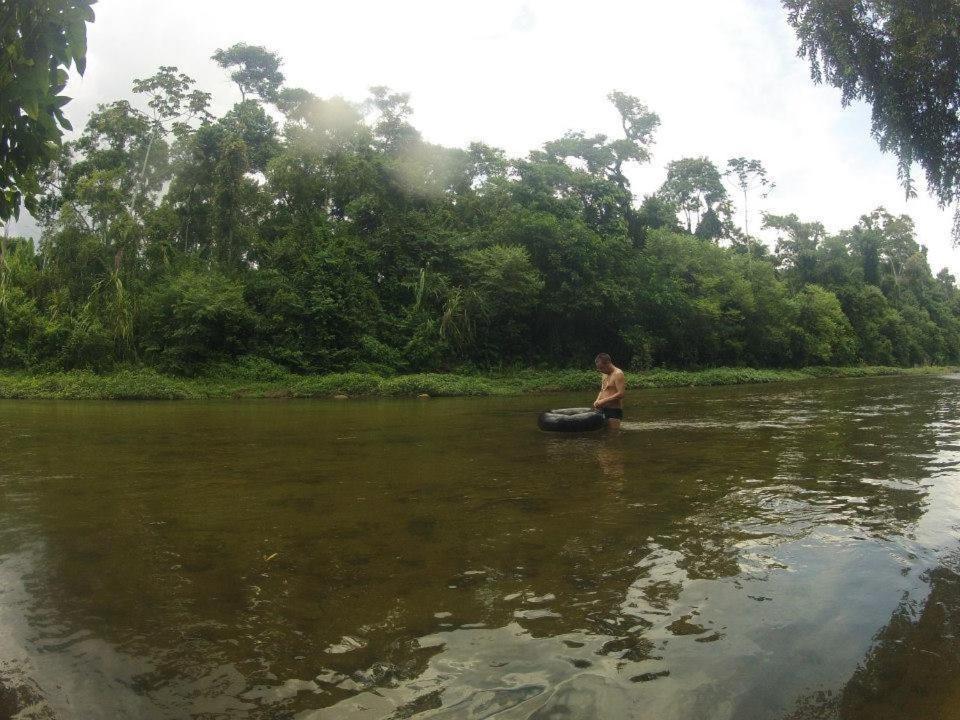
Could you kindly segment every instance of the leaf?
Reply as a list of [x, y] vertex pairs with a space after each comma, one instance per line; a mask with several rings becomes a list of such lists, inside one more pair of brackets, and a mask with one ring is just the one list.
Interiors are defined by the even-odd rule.
[[86, 65], [85, 60], [87, 49], [86, 30], [84, 25], [81, 23], [77, 25], [71, 25], [67, 27], [66, 33], [69, 49], [79, 73], [82, 75]]
[[51, 51], [54, 58], [62, 65], [67, 65], [70, 60], [70, 56], [65, 46], [61, 45], [58, 43], [53, 46]]
[[34, 94], [29, 94], [22, 100], [22, 109], [26, 115], [35, 120], [39, 118], [39, 108], [36, 95]]

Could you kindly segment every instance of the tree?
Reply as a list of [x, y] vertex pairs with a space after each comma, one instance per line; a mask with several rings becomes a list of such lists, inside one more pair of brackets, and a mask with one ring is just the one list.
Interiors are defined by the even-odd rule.
[[512, 345], [529, 346], [525, 323], [534, 312], [538, 295], [544, 284], [539, 272], [532, 265], [527, 251], [523, 247], [494, 245], [468, 251], [463, 257], [464, 285], [453, 290], [448, 297], [441, 323], [441, 332], [474, 353], [478, 350], [473, 341], [481, 345], [481, 351], [489, 352], [491, 360], [495, 358], [501, 347]]
[[848, 363], [855, 357], [856, 337], [848, 319], [844, 314], [837, 298], [834, 294], [816, 285], [805, 285], [794, 299], [797, 311], [796, 329], [794, 336], [794, 355], [799, 365], [838, 364]]
[[614, 184], [617, 189], [615, 200], [626, 223], [628, 235], [638, 247], [643, 244], [643, 227], [638, 214], [633, 207], [633, 198], [629, 181], [624, 172], [624, 164], [630, 162], [648, 162], [651, 157], [650, 147], [653, 142], [653, 136], [660, 123], [660, 118], [637, 98], [619, 91], [608, 93], [608, 99], [618, 111], [624, 137], [612, 140], [603, 134], [587, 136], [582, 132], [569, 132], [562, 138], [545, 144], [544, 151], [548, 156], [561, 160], [574, 159], [583, 165], [586, 172], [593, 176], [600, 177]]
[[[674, 162], [665, 189], [636, 203], [627, 178], [629, 164], [646, 160], [658, 118], [629, 96], [611, 93], [624, 132], [616, 138], [572, 132], [519, 159], [486, 144], [453, 149], [425, 141], [412, 123], [409, 96], [379, 87], [365, 106], [295, 88], [254, 91], [215, 118], [207, 113], [207, 95], [175, 68], [164, 67], [133, 86], [144, 101], [118, 100], [98, 107], [76, 139], [63, 143], [55, 161], [37, 175], [45, 190], [38, 208], [44, 235], [37, 245], [13, 237], [0, 278], [0, 367], [105, 370], [128, 360], [177, 373], [204, 372], [206, 364], [228, 362], [267, 371], [326, 372], [348, 368], [377, 373], [536, 364], [578, 365], [602, 347], [634, 367], [778, 366], [859, 361], [908, 364], [960, 362], [960, 290], [948, 272], [934, 277], [910, 219], [878, 208], [835, 236], [793, 215], [765, 215], [765, 225], [778, 232], [777, 254], [733, 226], [719, 171], [704, 157]], [[756, 166], [748, 160], [738, 166], [756, 193]], [[697, 237], [680, 230], [679, 209], [694, 223]], [[704, 240], [730, 239], [730, 248]]]
[[637, 219], [644, 228], [652, 230], [660, 228], [666, 228], [670, 230], [679, 230], [680, 226], [677, 219], [677, 208], [659, 194], [652, 194], [644, 197], [637, 212]]
[[190, 129], [188, 122], [197, 118], [206, 123], [210, 116], [207, 109], [211, 97], [209, 93], [194, 89], [194, 80], [173, 66], [161, 66], [156, 74], [146, 79], [135, 79], [132, 92], [149, 96], [148, 105], [152, 113], [150, 137], [145, 150], [139, 176], [131, 206], [136, 211], [138, 197], [143, 191], [152, 148], [158, 138], [165, 138], [171, 131], [177, 138], [184, 138]]
[[412, 112], [409, 93], [395, 93], [385, 86], [375, 86], [370, 88], [370, 96], [366, 103], [366, 107], [376, 118], [374, 129], [374, 134], [383, 148], [395, 150], [410, 142], [414, 142], [420, 139], [419, 133], [411, 126], [408, 120]]
[[699, 222], [694, 233], [697, 237], [707, 240], [716, 240], [723, 236], [723, 225], [717, 212], [713, 207], [708, 207]]
[[945, 267], [938, 272], [935, 279], [941, 284], [943, 288], [948, 294], [955, 290], [956, 286], [956, 277]]
[[[51, 167], [46, 194], [39, 209], [39, 218], [48, 229], [73, 223], [100, 236], [106, 244], [116, 240], [127, 231], [112, 232], [119, 227], [125, 228], [138, 216], [142, 217], [169, 177], [168, 148], [165, 142], [156, 142], [150, 118], [127, 101], [123, 100], [97, 107], [90, 117], [84, 130], [76, 140], [64, 144], [62, 154]], [[147, 152], [153, 146], [152, 154]]]
[[755, 188], [761, 189], [761, 197], [765, 198], [776, 184], [769, 180], [766, 170], [758, 160], [738, 157], [728, 160], [725, 176], [733, 176], [743, 195], [744, 234], [749, 236], [748, 221], [748, 191]]
[[852, 253], [860, 258], [864, 282], [876, 286], [880, 286], [880, 251], [882, 240], [878, 231], [865, 223], [861, 222], [851, 230], [848, 244]]
[[218, 49], [212, 57], [225, 71], [235, 67], [230, 77], [237, 85], [241, 93], [242, 100], [246, 100], [248, 94], [255, 95], [266, 102], [273, 102], [277, 100], [284, 77], [279, 68], [283, 61], [279, 56], [263, 47], [244, 43], [238, 43], [226, 49]]
[[861, 218], [861, 224], [866, 230], [875, 232], [879, 238], [880, 261], [893, 278], [895, 283], [899, 283], [907, 260], [918, 252], [920, 248], [915, 238], [915, 230], [913, 220], [907, 215], [894, 216], [887, 212], [884, 208], [880, 207]]
[[679, 159], [667, 165], [667, 178], [660, 190], [659, 194], [685, 214], [687, 231], [692, 233], [695, 227], [693, 219], [699, 224], [701, 215], [726, 199], [726, 190], [723, 185], [719, 171], [713, 163], [705, 157]]
[[825, 235], [825, 229], [821, 222], [803, 222], [794, 214], [785, 215], [763, 214], [763, 227], [776, 230], [778, 237], [775, 250], [779, 266], [791, 274], [799, 286], [814, 282], [818, 248]]
[[71, 63], [82, 76], [86, 60], [86, 23], [94, 21], [94, 14], [91, 7], [96, 0], [6, 0], [0, 8], [0, 47], [3, 51], [0, 57], [0, 220], [18, 217], [21, 202], [32, 212], [36, 209], [35, 199], [39, 191], [37, 171], [55, 157], [63, 131], [72, 129], [63, 112], [63, 106], [71, 99], [61, 93], [66, 85]]
[[[155, 205], [172, 173], [169, 163], [169, 135], [185, 138], [190, 129], [189, 121], [199, 119], [206, 123], [209, 94], [193, 88], [193, 80], [170, 66], [164, 66], [152, 77], [134, 80], [133, 92], [147, 95], [148, 115], [124, 100], [99, 106], [91, 116], [84, 131], [76, 141], [66, 144], [49, 175], [48, 190], [40, 208], [40, 217], [49, 228], [57, 220], [78, 220], [88, 229], [100, 234], [106, 244], [113, 246], [118, 267], [122, 254], [129, 249], [135, 258], [142, 248], [138, 228]], [[69, 205], [69, 212], [63, 216], [64, 204]]]
[[[844, 105], [860, 98], [872, 106], [872, 131], [883, 150], [892, 152], [899, 158], [899, 174], [909, 196], [915, 192], [910, 168], [918, 162], [925, 172], [927, 187], [944, 207], [960, 199], [960, 94], [960, 3], [953, 0], [782, 0], [790, 22], [798, 32], [799, 54], [809, 60], [814, 82], [826, 82], [840, 89]], [[960, 239], [960, 209], [955, 217], [954, 240]]]
[[862, 259], [865, 282], [880, 286], [884, 274], [890, 278], [894, 286], [899, 285], [906, 261], [921, 249], [915, 239], [913, 220], [907, 215], [893, 216], [881, 206], [870, 213], [863, 215], [857, 225], [852, 229], [849, 242], [852, 251]]
[[649, 162], [651, 157], [650, 148], [653, 142], [653, 136], [660, 123], [660, 118], [637, 98], [619, 91], [613, 91], [606, 96], [619, 112], [624, 137], [610, 143], [610, 150], [613, 157], [613, 166], [609, 170], [613, 178], [621, 187], [626, 188], [628, 184], [622, 172], [623, 163], [628, 161]]

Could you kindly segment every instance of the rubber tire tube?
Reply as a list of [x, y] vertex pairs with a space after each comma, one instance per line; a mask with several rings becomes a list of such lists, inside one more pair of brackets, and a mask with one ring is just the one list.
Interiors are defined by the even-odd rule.
[[545, 411], [538, 417], [538, 425], [541, 430], [563, 432], [583, 432], [601, 429], [605, 424], [605, 419], [602, 413], [592, 408], [563, 408]]

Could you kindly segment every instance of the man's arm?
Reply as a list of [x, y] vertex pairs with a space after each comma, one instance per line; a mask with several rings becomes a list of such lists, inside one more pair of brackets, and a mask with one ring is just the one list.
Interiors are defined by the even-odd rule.
[[601, 399], [605, 389], [604, 383], [601, 377], [600, 389], [596, 398], [593, 404], [594, 409], [598, 409], [601, 405]]

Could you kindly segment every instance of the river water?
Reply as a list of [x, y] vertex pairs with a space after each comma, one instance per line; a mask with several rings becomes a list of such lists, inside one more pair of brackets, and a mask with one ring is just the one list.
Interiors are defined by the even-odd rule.
[[0, 414], [0, 717], [96, 720], [100, 718], [497, 718], [795, 719], [960, 718], [960, 391], [960, 380], [950, 377], [914, 377], [634, 392], [622, 431], [570, 436], [538, 432], [535, 419], [540, 409], [584, 404], [585, 396], [415, 400], [159, 402], [1, 402]]

